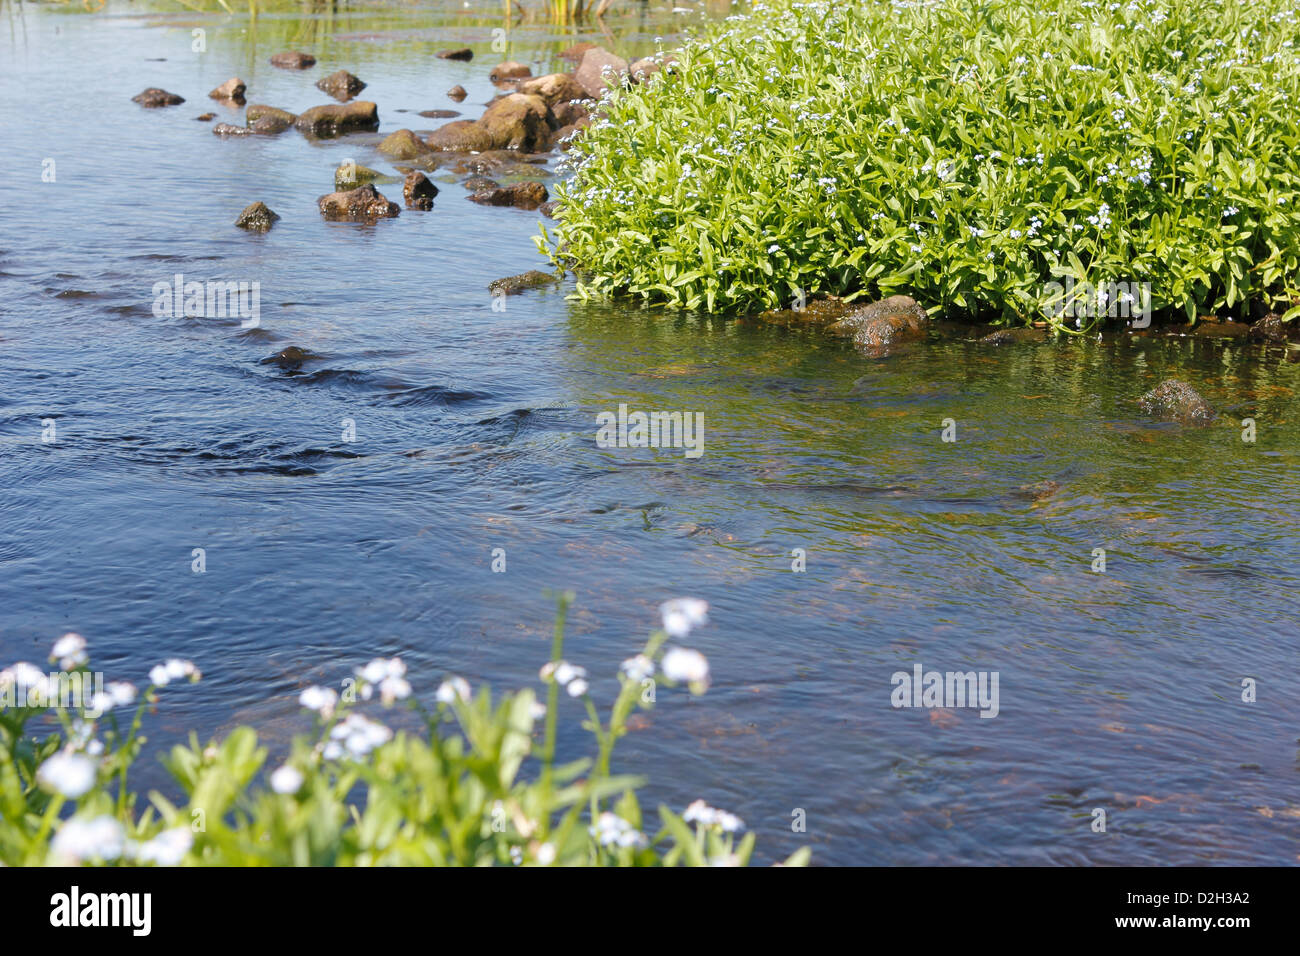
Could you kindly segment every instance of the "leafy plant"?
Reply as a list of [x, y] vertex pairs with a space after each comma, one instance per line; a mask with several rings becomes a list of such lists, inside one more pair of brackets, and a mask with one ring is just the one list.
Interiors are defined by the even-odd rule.
[[[0, 863], [30, 865], [53, 863], [323, 866], [422, 865], [746, 865], [754, 846], [752, 832], [739, 839], [740, 819], [697, 801], [682, 815], [660, 806], [658, 830], [652, 837], [635, 793], [641, 778], [610, 773], [612, 751], [635, 707], [650, 707], [657, 682], [688, 684], [693, 693], [705, 692], [709, 667], [698, 651], [663, 647], [670, 634], [680, 639], [706, 620], [703, 602], [680, 600], [663, 605], [664, 627], [652, 633], [641, 652], [623, 663], [618, 696], [602, 721], [582, 668], [563, 661], [563, 626], [569, 595], [560, 598], [551, 660], [542, 670], [546, 703], [528, 689], [494, 698], [486, 687], [475, 694], [461, 677], [448, 678], [426, 707], [408, 684], [401, 659], [375, 659], [343, 682], [343, 693], [322, 686], [304, 689], [299, 702], [315, 713], [314, 732], [294, 739], [288, 759], [259, 783], [268, 753], [253, 729], [242, 725], [221, 742], [175, 746], [163, 761], [185, 797], [177, 804], [156, 791], [148, 794], [148, 807], [128, 787], [128, 772], [145, 744], [140, 732], [146, 710], [169, 684], [201, 676], [192, 663], [174, 659], [154, 667], [143, 695], [128, 683], [95, 684], [83, 638], [68, 634], [53, 647], [62, 672], [51, 676], [24, 662], [0, 673]], [[582, 700], [596, 744], [596, 756], [556, 767], [555, 746], [561, 695]], [[402, 703], [421, 716], [425, 733], [398, 732], [365, 713], [373, 701], [386, 708]], [[31, 726], [44, 714], [56, 714], [60, 729], [41, 738]], [[805, 849], [786, 862], [798, 866], [809, 859]]]
[[[853, 298], [907, 292], [928, 306], [1018, 323], [1059, 316], [1061, 284], [1149, 283], [1152, 306], [1196, 315], [1241, 309], [1253, 301], [1284, 308], [1300, 298], [1300, 172], [1300, 63], [1295, 46], [1298, 16], [1291, 0], [978, 0], [837, 3], [759, 0], [751, 16], [734, 16], [685, 45], [673, 69], [606, 96], [599, 118], [571, 150], [573, 178], [559, 189], [560, 224], [538, 244], [558, 262], [578, 271], [580, 296], [630, 295], [693, 309], [749, 310], [823, 292]], [[1068, 328], [1083, 331], [1102, 320], [1104, 309]]]

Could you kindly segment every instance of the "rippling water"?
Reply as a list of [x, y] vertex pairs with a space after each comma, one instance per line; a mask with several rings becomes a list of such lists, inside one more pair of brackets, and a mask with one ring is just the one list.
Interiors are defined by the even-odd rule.
[[[532, 683], [548, 652], [552, 587], [577, 591], [567, 656], [596, 674], [595, 693], [612, 698], [616, 664], [638, 647], [662, 599], [688, 593], [711, 601], [713, 623], [691, 639], [711, 660], [716, 684], [702, 699], [669, 691], [619, 747], [621, 769], [648, 773], [647, 799], [681, 807], [698, 796], [739, 813], [757, 833], [764, 861], [810, 843], [818, 863], [1296, 863], [1299, 840], [1297, 570], [1300, 560], [1296, 398], [1300, 368], [1278, 349], [1198, 338], [990, 348], [939, 339], [888, 361], [871, 361], [813, 333], [711, 317], [567, 301], [568, 286], [510, 298], [494, 312], [488, 282], [536, 266], [537, 214], [476, 206], [449, 174], [433, 209], [368, 226], [323, 222], [313, 204], [345, 157], [386, 169], [370, 135], [312, 144], [297, 134], [223, 142], [193, 116], [210, 109], [237, 123], [205, 93], [236, 72], [250, 84], [250, 100], [297, 110], [327, 101], [310, 83], [337, 67], [357, 72], [380, 107], [381, 131], [435, 126], [416, 111], [452, 107], [472, 118], [490, 96], [492, 15], [449, 4], [322, 19], [265, 17], [259, 26], [197, 14], [144, 16], [125, 6], [95, 16], [8, 6], [0, 48], [0, 157], [10, 189], [0, 228], [0, 661], [42, 660], [58, 633], [83, 632], [108, 677], [139, 679], [163, 654], [193, 657], [206, 679], [164, 697], [154, 744], [252, 721], [280, 745], [298, 726], [296, 692], [377, 655], [402, 655], [425, 690], [449, 672], [505, 688]], [[705, 454], [597, 448], [596, 415], [618, 407], [705, 412]], [[892, 673], [924, 669], [998, 671], [1001, 713], [891, 708]], [[153, 286], [174, 277], [261, 282], [261, 324], [155, 316]], [[1225, 414], [1216, 426], [1192, 431], [1144, 421], [1134, 399], [1169, 373], [1189, 379]], [[664, 7], [626, 6], [603, 41], [641, 55], [686, 19]], [[529, 23], [514, 27], [510, 54], [542, 71], [573, 37]], [[239, 209], [260, 198], [284, 218], [264, 237], [232, 228]], [[307, 74], [271, 69], [269, 54], [299, 45], [321, 58]], [[129, 98], [149, 85], [186, 96], [180, 108], [144, 111]], [[289, 344], [314, 354], [296, 371], [263, 361]], [[466, 42], [479, 54], [471, 64], [434, 60], [431, 51]], [[587, 746], [574, 701], [563, 757]], [[1240, 440], [1242, 417], [1258, 420], [1258, 442]], [[207, 29], [207, 53], [191, 53], [192, 28]], [[1258, 680], [1258, 702], [1241, 702], [1242, 679]], [[454, 82], [471, 91], [461, 107], [443, 96]], [[1021, 488], [1045, 480], [1061, 486], [1039, 498]], [[1108, 810], [1108, 833], [1091, 832], [1096, 807]], [[958, 442], [940, 441], [943, 419], [956, 420]], [[191, 572], [192, 549], [206, 549], [206, 573]], [[1107, 572], [1091, 571], [1094, 548], [1107, 549]], [[490, 571], [494, 548], [505, 548], [507, 572]], [[806, 810], [807, 833], [790, 832], [795, 810]], [[806, 572], [791, 572], [794, 548], [806, 552]], [[41, 182], [44, 159], [55, 159], [56, 182]], [[59, 440], [40, 441], [51, 418]]]

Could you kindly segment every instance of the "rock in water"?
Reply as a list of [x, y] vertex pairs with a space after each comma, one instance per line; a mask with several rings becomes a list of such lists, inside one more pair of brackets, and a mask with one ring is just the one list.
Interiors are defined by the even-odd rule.
[[479, 191], [468, 197], [477, 203], [496, 206], [512, 206], [528, 210], [535, 210], [550, 197], [543, 183], [533, 181]]
[[459, 102], [465, 99], [467, 95], [466, 91], [461, 85], [456, 85], [447, 91], [447, 96], [455, 101]]
[[400, 208], [381, 194], [371, 185], [367, 184], [352, 190], [332, 193], [319, 198], [318, 205], [323, 216], [329, 220], [358, 221], [362, 222], [373, 221], [379, 218], [390, 218], [400, 215]]
[[317, 81], [316, 87], [326, 93], [341, 101], [346, 101], [351, 99], [361, 92], [367, 85], [354, 75], [345, 70], [339, 70]]
[[335, 189], [339, 192], [346, 192], [379, 178], [382, 174], [375, 170], [349, 161], [340, 164], [335, 171]]
[[184, 98], [160, 88], [148, 88], [131, 99], [146, 108], [158, 108], [177, 105], [185, 102]]
[[518, 294], [528, 289], [551, 285], [559, 281], [555, 274], [543, 272], [538, 270], [531, 270], [525, 273], [496, 280], [489, 284], [488, 289], [494, 295], [509, 295]]
[[246, 207], [241, 213], [236, 221], [235, 226], [248, 230], [263, 232], [269, 230], [274, 222], [280, 219], [279, 215], [270, 210], [263, 202], [258, 201]]
[[591, 97], [599, 98], [608, 87], [620, 85], [629, 71], [629, 65], [627, 61], [599, 47], [595, 47], [586, 51], [574, 75], [576, 80]]
[[407, 175], [403, 187], [403, 193], [405, 202], [408, 207], [424, 210], [432, 209], [433, 200], [438, 193], [437, 187], [421, 172], [413, 171]]
[[462, 61], [470, 61], [473, 57], [473, 52], [469, 47], [441, 51], [436, 54], [437, 58]]
[[490, 81], [495, 84], [524, 78], [531, 77], [531, 69], [526, 65], [513, 61], [507, 61], [494, 68], [489, 76]]
[[281, 68], [301, 70], [315, 65], [316, 59], [311, 55], [298, 51], [287, 51], [273, 55], [270, 61], [273, 65]]
[[1139, 399], [1140, 409], [1156, 418], [1175, 421], [1189, 425], [1206, 425], [1215, 419], [1215, 412], [1202, 396], [1188, 384], [1175, 379], [1167, 379]]
[[253, 135], [255, 131], [251, 128], [232, 125], [223, 122], [217, 124], [212, 128], [212, 132], [216, 135], [225, 137], [230, 136], [244, 136]]
[[850, 312], [832, 326], [830, 330], [851, 336], [856, 347], [873, 355], [884, 355], [897, 343], [922, 338], [928, 325], [928, 317], [924, 309], [913, 299], [907, 296], [895, 295]]
[[379, 127], [376, 104], [368, 101], [358, 101], [344, 105], [330, 104], [310, 108], [299, 115], [295, 124], [300, 131], [307, 135], [325, 138], [357, 131], [373, 131]]
[[413, 159], [431, 152], [430, 148], [409, 129], [400, 129], [389, 135], [378, 145], [378, 151], [394, 159], [401, 160]]
[[581, 85], [577, 82], [571, 73], [554, 73], [539, 77], [528, 79], [521, 83], [518, 88], [519, 93], [539, 96], [549, 107], [554, 108], [560, 103], [575, 100], [587, 100], [589, 96]]
[[243, 103], [246, 85], [239, 77], [233, 77], [210, 92], [208, 97], [219, 100], [228, 100], [238, 103]]

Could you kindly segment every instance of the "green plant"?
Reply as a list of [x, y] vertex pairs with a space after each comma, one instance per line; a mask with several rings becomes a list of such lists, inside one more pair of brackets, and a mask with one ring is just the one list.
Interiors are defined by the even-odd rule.
[[1149, 282], [1153, 307], [1197, 314], [1300, 301], [1300, 112], [1297, 12], [1291, 0], [944, 0], [840, 3], [762, 0], [751, 17], [735, 16], [685, 45], [673, 69], [607, 97], [599, 118], [571, 150], [574, 177], [559, 189], [560, 224], [538, 239], [542, 250], [578, 273], [580, 296], [630, 295], [690, 308], [746, 311], [821, 292], [856, 298], [907, 292], [928, 306], [1022, 323], [1050, 316], [1063, 331], [1087, 331], [1101, 316], [1064, 323], [1051, 283]]
[[[693, 693], [703, 693], [708, 681], [707, 661], [695, 651], [663, 647], [670, 633], [680, 638], [705, 620], [702, 602], [672, 601], [664, 606], [664, 628], [652, 633], [641, 653], [624, 662], [609, 718], [602, 721], [582, 669], [562, 660], [564, 619], [570, 596], [560, 598], [551, 660], [543, 669], [546, 704], [528, 689], [494, 699], [487, 688], [473, 694], [463, 678], [449, 678], [427, 708], [413, 692], [400, 659], [375, 659], [344, 682], [342, 693], [321, 686], [304, 689], [299, 703], [316, 713], [314, 733], [294, 738], [288, 758], [259, 785], [267, 753], [253, 729], [242, 725], [221, 742], [175, 746], [163, 761], [185, 796], [179, 804], [154, 791], [142, 813], [126, 779], [146, 740], [140, 732], [146, 708], [174, 681], [201, 676], [191, 663], [173, 659], [154, 668], [143, 695], [127, 683], [94, 683], [83, 638], [69, 634], [56, 643], [53, 657], [64, 671], [53, 677], [24, 662], [0, 672], [0, 861], [7, 864], [84, 863], [195, 865], [688, 865], [747, 864], [754, 844], [752, 832], [738, 839], [739, 819], [696, 802], [682, 815], [660, 806], [658, 833], [649, 837], [635, 791], [641, 779], [610, 773], [612, 750], [635, 706], [649, 706], [656, 680], [689, 684]], [[558, 714], [564, 696], [583, 702], [597, 756], [555, 766]], [[383, 708], [403, 703], [419, 716], [426, 732], [395, 731], [363, 712], [375, 697]], [[74, 676], [73, 685], [97, 689], [61, 706], [58, 688]], [[40, 739], [31, 726], [47, 713], [56, 714], [60, 728]], [[806, 849], [786, 862], [806, 863]], [[538, 720], [544, 720], [538, 753]]]

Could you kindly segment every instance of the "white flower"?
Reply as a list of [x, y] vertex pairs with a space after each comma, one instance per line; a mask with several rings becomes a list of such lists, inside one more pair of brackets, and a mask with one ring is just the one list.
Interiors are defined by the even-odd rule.
[[566, 689], [570, 696], [576, 698], [581, 696], [587, 692], [589, 686], [587, 681], [580, 678], [574, 678], [568, 685]]
[[328, 719], [333, 713], [338, 700], [338, 694], [332, 689], [314, 685], [303, 690], [299, 698], [299, 704], [303, 707], [315, 711], [322, 717]]
[[439, 703], [450, 704], [458, 698], [464, 701], [469, 701], [471, 694], [471, 688], [466, 680], [457, 675], [444, 681], [439, 687], [436, 693], [436, 698]]
[[48, 675], [28, 662], [19, 662], [0, 672], [0, 689], [12, 686], [14, 690], [14, 699], [17, 706], [37, 705], [44, 699], [51, 696], [51, 689]]
[[74, 818], [64, 822], [51, 842], [51, 852], [58, 859], [72, 863], [90, 859], [113, 860], [122, 854], [125, 837], [123, 828], [113, 817], [105, 815], [89, 820]]
[[321, 752], [324, 759], [329, 760], [339, 760], [343, 755], [343, 750], [341, 745], [336, 741], [331, 740], [324, 745]]
[[285, 794], [294, 794], [300, 789], [304, 781], [303, 774], [296, 768], [287, 764], [280, 767], [271, 774], [269, 780], [271, 787], [276, 793]]
[[152, 684], [158, 686], [165, 686], [170, 683], [170, 678], [164, 665], [155, 665], [149, 672], [149, 679]]
[[537, 848], [535, 856], [537, 861], [543, 865], [550, 865], [556, 858], [556, 849], [552, 843], [547, 842], [542, 844]]
[[632, 680], [637, 682], [645, 680], [654, 674], [655, 670], [654, 662], [642, 653], [623, 661], [619, 669]]
[[707, 805], [702, 799], [697, 799], [683, 812], [683, 819], [687, 822], [693, 822], [708, 827], [717, 826], [726, 832], [733, 833], [744, 828], [743, 822], [737, 815]]
[[94, 785], [96, 773], [95, 763], [84, 755], [73, 753], [57, 753], [46, 760], [37, 771], [37, 777], [41, 784], [48, 789], [53, 790], [70, 799], [77, 799], [89, 791]]
[[709, 678], [709, 665], [705, 656], [696, 650], [674, 647], [668, 650], [663, 657], [662, 666], [663, 673], [669, 680], [694, 685], [707, 685]]
[[384, 659], [378, 658], [371, 661], [363, 668], [357, 671], [357, 675], [370, 684], [378, 684], [389, 677], [400, 679], [405, 676], [406, 669], [404, 664], [400, 658], [395, 657], [390, 659]]
[[134, 684], [127, 682], [110, 682], [105, 687], [104, 692], [95, 694], [92, 703], [92, 709], [105, 713], [117, 707], [130, 705], [136, 698], [138, 691]]
[[589, 828], [589, 832], [603, 846], [617, 846], [622, 847], [645, 846], [646, 837], [625, 820], [613, 813], [607, 811], [600, 814], [595, 824]]
[[149, 862], [162, 866], [178, 866], [193, 845], [193, 836], [189, 827], [176, 827], [164, 831], [137, 848], [134, 855], [138, 861]]
[[707, 623], [708, 603], [702, 600], [687, 598], [679, 598], [663, 603], [660, 607], [664, 630], [672, 637], [680, 639], [688, 635], [693, 628]]
[[535, 720], [539, 720], [545, 717], [547, 712], [545, 705], [540, 702], [535, 700], [530, 707], [530, 716]]
[[382, 702], [387, 706], [392, 704], [395, 700], [408, 698], [412, 691], [410, 684], [402, 677], [389, 676], [380, 682], [379, 689]]
[[570, 664], [565, 661], [560, 661], [557, 665], [554, 671], [554, 676], [557, 682], [563, 686], [568, 684], [575, 679], [582, 678], [587, 675], [585, 668]]
[[200, 680], [201, 674], [191, 661], [172, 658], [152, 668], [149, 673], [150, 682], [158, 687], [166, 686], [173, 681], [188, 677], [193, 682]]
[[51, 659], [58, 659], [61, 667], [65, 670], [70, 670], [86, 662], [87, 660], [85, 639], [76, 633], [68, 633], [54, 643], [51, 653]]
[[[355, 713], [349, 715], [341, 722], [333, 727], [330, 732], [330, 737], [341, 742], [346, 751], [356, 757], [363, 757], [376, 747], [388, 741], [392, 736], [392, 731], [384, 725]], [[325, 753], [326, 759], [336, 759], [329, 753]]]

